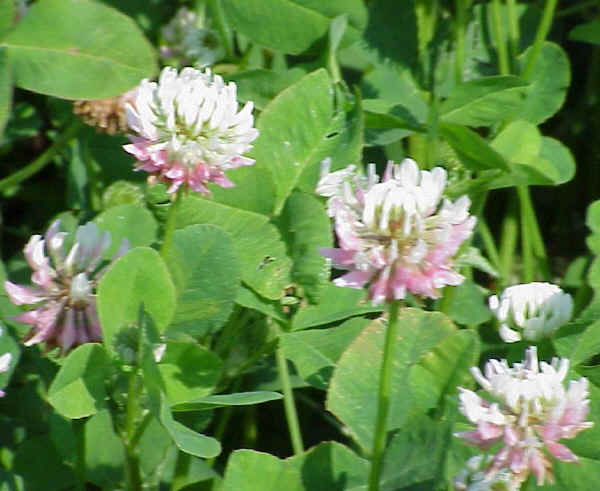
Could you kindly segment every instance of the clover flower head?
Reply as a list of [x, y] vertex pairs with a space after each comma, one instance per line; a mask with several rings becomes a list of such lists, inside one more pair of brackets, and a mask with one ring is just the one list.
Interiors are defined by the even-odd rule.
[[566, 389], [563, 382], [569, 367], [569, 360], [554, 358], [551, 364], [543, 362], [538, 363], [536, 347], [529, 347], [526, 352], [525, 361], [509, 367], [506, 360], [499, 361], [494, 359], [488, 361], [484, 370], [485, 375], [475, 366], [470, 371], [479, 384], [495, 401], [491, 402], [464, 388], [459, 388], [460, 412], [477, 427], [471, 431], [459, 433], [455, 435], [486, 451], [495, 444], [501, 445], [485, 471], [487, 477], [502, 469], [510, 470], [514, 484], [523, 483], [532, 472], [536, 478], [538, 485], [553, 481], [552, 462], [549, 455], [566, 462], [577, 462], [577, 456], [558, 440], [572, 438], [579, 432], [592, 426], [592, 422], [584, 421], [589, 410], [588, 383], [586, 377], [570, 383]]
[[[73, 348], [84, 343], [101, 341], [102, 335], [96, 309], [95, 289], [99, 279], [107, 268], [100, 268], [104, 254], [110, 246], [110, 235], [107, 231], [101, 234], [95, 223], [91, 222], [77, 228], [73, 245], [67, 253], [65, 246], [66, 233], [59, 231], [60, 221], [56, 220], [49, 228], [44, 237], [37, 235], [31, 237], [24, 250], [25, 257], [33, 272], [31, 278], [34, 287], [23, 286], [6, 281], [4, 285], [11, 302], [16, 305], [32, 305], [36, 307], [17, 316], [14, 320], [33, 326], [25, 341], [26, 346], [44, 342], [48, 348], [59, 347], [64, 354]], [[128, 242], [124, 240], [113, 261], [128, 249]]]
[[[570, 320], [573, 308], [573, 302], [571, 296], [563, 291], [557, 286], [549, 283], [534, 282], [526, 284], [515, 285], [504, 290], [500, 297], [494, 295], [489, 298], [489, 306], [500, 323], [499, 334], [504, 341], [509, 343], [518, 341], [522, 339], [533, 341], [549, 336], [561, 326]], [[519, 333], [515, 328], [521, 330]]]
[[465, 278], [453, 269], [453, 258], [462, 242], [471, 236], [476, 220], [467, 212], [471, 202], [465, 195], [454, 202], [442, 198], [446, 182], [446, 171], [438, 166], [430, 171], [421, 171], [413, 160], [405, 159], [399, 166], [390, 161], [382, 179], [376, 174], [374, 164], [370, 164], [366, 176], [359, 175], [353, 166], [334, 172], [329, 172], [329, 161], [324, 161], [316, 193], [328, 198], [328, 212], [334, 219], [339, 248], [321, 249], [321, 253], [332, 260], [336, 267], [350, 271], [333, 282], [339, 286], [360, 288], [369, 283], [369, 297], [376, 303], [405, 298], [407, 292], [437, 299], [443, 286], [460, 284]]
[[486, 474], [484, 470], [491, 462], [492, 456], [477, 455], [470, 458], [467, 462], [465, 467], [457, 475], [454, 480], [454, 486], [457, 491], [518, 491], [518, 485], [512, 481], [510, 472], [505, 469]]
[[233, 183], [225, 175], [226, 170], [254, 164], [253, 160], [242, 155], [252, 148], [251, 143], [258, 137], [258, 130], [253, 127], [252, 102], [247, 102], [239, 112], [235, 85], [232, 81], [226, 84], [220, 76], [211, 74], [209, 68], [204, 72], [186, 66], [179, 74], [175, 68], [167, 67], [162, 70], [158, 82], [143, 80], [138, 88], [135, 104], [126, 106], [129, 127], [135, 133], [130, 136], [131, 143], [123, 148], [138, 159], [136, 170], [144, 170], [151, 173], [150, 181], [162, 181], [169, 184], [168, 192], [173, 193], [183, 186], [204, 194], [210, 194], [206, 186], [210, 181], [222, 187], [232, 187]]
[[160, 30], [165, 42], [160, 45], [160, 57], [166, 61], [174, 61], [195, 67], [200, 69], [213, 64], [225, 55], [225, 51], [220, 42], [217, 33], [206, 26], [202, 26], [203, 22], [195, 12], [185, 7], [181, 7], [170, 21]]
[[119, 96], [111, 98], [95, 100], [79, 100], [74, 102], [73, 107], [73, 112], [82, 118], [85, 123], [96, 128], [98, 131], [107, 133], [112, 135], [126, 132], [128, 128], [125, 106], [128, 104], [134, 103], [136, 96], [136, 88], [135, 88]]

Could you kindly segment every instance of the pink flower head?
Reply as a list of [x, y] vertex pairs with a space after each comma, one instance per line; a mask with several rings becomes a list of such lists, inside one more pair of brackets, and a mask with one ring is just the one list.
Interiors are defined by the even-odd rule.
[[328, 212], [334, 219], [339, 248], [322, 249], [321, 253], [332, 260], [337, 268], [350, 270], [347, 274], [333, 281], [339, 286], [359, 288], [369, 284], [369, 297], [376, 303], [405, 298], [407, 292], [431, 298], [439, 298], [442, 286], [461, 284], [464, 278], [453, 269], [453, 259], [459, 247], [472, 233], [476, 219], [468, 214], [470, 200], [465, 195], [454, 203], [442, 197], [446, 182], [446, 171], [438, 166], [431, 171], [420, 171], [414, 160], [406, 159], [399, 165], [389, 162], [381, 183], [373, 164], [369, 165], [368, 174], [365, 178], [355, 172], [354, 166], [333, 173], [329, 173], [329, 163], [324, 160], [321, 178], [317, 187], [317, 194], [328, 197]]
[[[103, 339], [96, 310], [95, 290], [98, 280], [107, 268], [99, 269], [104, 254], [110, 245], [110, 235], [107, 231], [101, 235], [95, 223], [91, 222], [77, 228], [74, 244], [67, 254], [64, 247], [66, 233], [59, 231], [60, 221], [56, 220], [50, 227], [43, 238], [39, 235], [32, 236], [24, 250], [25, 258], [33, 271], [31, 279], [35, 286], [31, 287], [15, 284], [6, 280], [4, 286], [12, 303], [16, 305], [35, 305], [35, 308], [16, 316], [14, 320], [33, 326], [25, 341], [26, 347], [44, 341], [48, 348], [59, 347], [64, 354], [74, 347], [89, 342], [96, 342]], [[128, 248], [128, 243], [125, 239], [113, 260], [123, 254]]]
[[552, 365], [544, 362], [538, 363], [536, 347], [529, 347], [526, 352], [526, 360], [509, 367], [506, 361], [489, 360], [484, 368], [485, 376], [476, 366], [470, 371], [481, 387], [497, 401], [489, 402], [470, 390], [460, 388], [460, 410], [470, 422], [477, 426], [474, 430], [455, 434], [485, 451], [497, 443], [501, 445], [487, 469], [486, 473], [494, 473], [503, 468], [510, 470], [514, 483], [523, 483], [532, 472], [536, 478], [538, 485], [553, 481], [551, 456], [566, 462], [576, 461], [577, 457], [570, 449], [557, 441], [572, 438], [579, 432], [592, 426], [592, 422], [585, 421], [589, 408], [588, 381], [584, 378], [569, 383], [568, 390], [563, 384], [569, 365], [569, 360], [553, 358]]
[[220, 76], [211, 74], [209, 68], [204, 72], [188, 67], [179, 72], [173, 68], [167, 67], [162, 70], [158, 83], [144, 79], [138, 88], [135, 104], [126, 106], [129, 127], [135, 134], [130, 136], [131, 143], [123, 148], [138, 159], [136, 170], [144, 170], [152, 174], [150, 179], [162, 181], [169, 184], [168, 192], [173, 193], [183, 185], [197, 192], [209, 194], [206, 184], [212, 182], [223, 187], [232, 187], [233, 183], [226, 177], [224, 171], [242, 166], [252, 165], [255, 161], [242, 155], [253, 147], [251, 143], [258, 137], [258, 130], [253, 127], [252, 102], [248, 102], [238, 113], [235, 82], [225, 83]]

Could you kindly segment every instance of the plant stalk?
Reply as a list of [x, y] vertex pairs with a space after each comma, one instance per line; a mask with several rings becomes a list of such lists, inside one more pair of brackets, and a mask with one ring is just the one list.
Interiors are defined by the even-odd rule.
[[168, 255], [172, 246], [172, 244], [176, 227], [176, 219], [183, 192], [180, 188], [176, 193], [175, 198], [171, 204], [168, 212], [167, 219], [164, 230], [163, 241], [160, 250], [161, 257], [166, 261]]
[[456, 46], [455, 53], [455, 80], [457, 84], [461, 83], [463, 79], [463, 74], [465, 58], [465, 42], [466, 20], [466, 4], [467, 0], [456, 0], [456, 12], [455, 35], [455, 42]]
[[54, 143], [44, 152], [38, 157], [26, 166], [7, 177], [0, 180], [0, 192], [19, 184], [40, 171], [54, 158], [57, 153], [73, 139], [82, 127], [83, 123], [79, 119], [75, 119], [68, 125]]
[[501, 17], [500, 4], [500, 0], [492, 0], [492, 15], [494, 32], [496, 39], [499, 71], [501, 75], [507, 75], [510, 73], [510, 69], [505, 37], [504, 28]]
[[525, 69], [523, 70], [522, 77], [528, 81], [533, 74], [534, 67], [544, 42], [551, 27], [554, 14], [558, 0], [547, 0], [545, 4], [541, 20], [536, 33], [535, 39], [526, 63]]
[[518, 73], [517, 61], [519, 46], [519, 39], [520, 37], [518, 21], [516, 11], [516, 4], [515, 0], [507, 0], [508, 31], [508, 44], [514, 73]]
[[388, 416], [390, 403], [394, 355], [394, 350], [397, 336], [398, 320], [398, 313], [400, 305], [400, 301], [394, 301], [390, 305], [388, 325], [386, 330], [383, 357], [380, 374], [377, 417], [376, 421], [373, 448], [371, 459], [371, 465], [369, 477], [369, 491], [378, 491], [386, 441]]
[[208, 6], [211, 12], [216, 28], [219, 33], [227, 58], [230, 59], [234, 58], [235, 53], [233, 44], [232, 33], [226, 20], [221, 0], [207, 0]]
[[142, 489], [138, 455], [135, 448], [137, 419], [140, 410], [139, 399], [141, 384], [141, 380], [137, 372], [137, 367], [134, 367], [129, 377], [127, 402], [126, 407], [125, 440], [126, 466], [126, 477], [127, 489], [131, 491], [138, 491]]
[[286, 418], [290, 435], [291, 442], [294, 454], [297, 455], [303, 452], [304, 449], [297, 412], [290, 380], [287, 362], [281, 346], [278, 346], [275, 353], [284, 399], [284, 405]]

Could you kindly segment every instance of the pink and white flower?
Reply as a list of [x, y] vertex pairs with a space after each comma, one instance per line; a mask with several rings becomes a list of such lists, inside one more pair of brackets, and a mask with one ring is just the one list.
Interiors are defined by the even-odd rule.
[[523, 339], [535, 341], [553, 334], [557, 329], [570, 320], [573, 308], [573, 302], [571, 296], [554, 284], [539, 282], [516, 285], [505, 289], [500, 297], [494, 295], [489, 298], [489, 306], [500, 323], [499, 334], [504, 341], [510, 343]]
[[470, 371], [479, 385], [497, 402], [490, 402], [472, 391], [459, 387], [460, 410], [470, 422], [477, 426], [474, 430], [455, 434], [485, 451], [497, 444], [501, 445], [486, 470], [487, 475], [505, 468], [509, 470], [515, 483], [523, 483], [531, 472], [535, 475], [538, 485], [553, 481], [551, 456], [566, 462], [577, 462], [577, 456], [558, 440], [572, 438], [579, 432], [592, 426], [592, 422], [584, 421], [589, 410], [588, 383], [586, 377], [570, 382], [567, 390], [563, 383], [569, 368], [569, 360], [553, 358], [552, 365], [544, 362], [538, 363], [536, 347], [528, 347], [525, 361], [509, 367], [506, 360], [489, 360], [485, 367], [485, 375], [475, 366]]
[[258, 137], [258, 130], [253, 127], [253, 103], [248, 101], [238, 113], [238, 106], [235, 82], [225, 83], [220, 76], [211, 74], [209, 68], [204, 72], [188, 67], [179, 72], [173, 68], [167, 67], [162, 70], [158, 83], [144, 79], [138, 88], [135, 104], [126, 106], [129, 127], [135, 134], [130, 136], [131, 143], [124, 146], [125, 150], [135, 156], [139, 162], [135, 170], [144, 170], [152, 174], [151, 180], [158, 180], [169, 184], [168, 192], [175, 193], [182, 185], [200, 193], [209, 194], [207, 183], [212, 182], [223, 187], [232, 187], [233, 183], [225, 175], [226, 170], [254, 164], [253, 160], [242, 155], [252, 148], [251, 143]]
[[486, 473], [485, 470], [491, 462], [493, 456], [477, 455], [470, 458], [467, 462], [465, 467], [457, 475], [454, 480], [454, 488], [458, 491], [518, 491], [518, 484], [513, 482], [511, 473], [507, 469], [503, 469], [490, 473]]
[[[35, 308], [16, 316], [14, 320], [33, 326], [24, 343], [27, 347], [44, 341], [48, 348], [59, 347], [64, 354], [74, 347], [84, 343], [101, 341], [102, 335], [96, 310], [95, 288], [99, 279], [107, 268], [100, 269], [104, 254], [110, 246], [110, 235], [107, 231], [101, 235], [95, 223], [91, 222], [79, 227], [76, 232], [74, 244], [67, 253], [65, 249], [65, 239], [67, 234], [59, 231], [60, 221], [56, 220], [49, 228], [44, 237], [37, 235], [32, 236], [24, 250], [25, 258], [33, 271], [31, 279], [35, 286], [31, 287], [5, 281], [4, 286], [12, 303], [16, 305], [35, 305]], [[128, 243], [125, 239], [113, 260], [123, 254], [129, 248]]]
[[328, 161], [324, 161], [320, 180], [317, 186], [317, 193], [328, 198], [328, 212], [334, 219], [339, 248], [321, 249], [322, 254], [331, 259], [337, 268], [350, 270], [347, 274], [333, 281], [339, 286], [359, 288], [369, 284], [369, 297], [376, 303], [405, 298], [407, 292], [431, 298], [438, 298], [442, 287], [461, 284], [465, 278], [453, 269], [453, 259], [462, 243], [471, 235], [475, 224], [475, 218], [469, 215], [470, 200], [465, 195], [453, 203], [442, 196], [446, 183], [446, 171], [438, 166], [430, 171], [420, 171], [414, 160], [406, 159], [399, 165], [389, 162], [381, 183], [373, 164], [369, 165], [367, 177], [356, 173], [354, 166], [330, 173]]

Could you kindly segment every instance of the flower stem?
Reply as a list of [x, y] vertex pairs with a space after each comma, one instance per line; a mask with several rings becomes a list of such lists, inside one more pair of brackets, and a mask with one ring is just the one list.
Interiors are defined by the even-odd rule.
[[506, 75], [510, 73], [510, 69], [507, 50], [505, 40], [504, 29], [501, 17], [500, 6], [500, 0], [492, 0], [492, 15], [494, 32], [496, 39], [498, 59], [499, 71], [501, 75]]
[[370, 472], [369, 477], [369, 491], [378, 491], [386, 440], [392, 378], [394, 354], [394, 349], [397, 336], [399, 301], [393, 301], [390, 306], [388, 325], [386, 330], [383, 357], [381, 368], [379, 384], [378, 409], [375, 430]]
[[532, 245], [531, 230], [529, 223], [529, 211], [526, 205], [526, 199], [525, 195], [527, 191], [527, 187], [519, 186], [517, 190], [520, 205], [521, 225], [521, 249], [523, 265], [523, 282], [528, 283], [533, 281], [535, 277], [535, 269]]
[[500, 275], [502, 284], [507, 284], [509, 281], [513, 263], [515, 249], [517, 244], [518, 232], [516, 201], [513, 194], [509, 199], [509, 205], [501, 227], [500, 256]]
[[456, 0], [456, 12], [455, 35], [456, 50], [455, 51], [455, 80], [457, 84], [462, 83], [465, 57], [465, 41], [466, 19], [466, 4], [467, 0]]
[[293, 393], [290, 381], [287, 363], [281, 346], [278, 346], [275, 353], [284, 399], [284, 407], [293, 450], [295, 455], [297, 455], [303, 452], [303, 444]]
[[135, 448], [136, 438], [135, 438], [137, 426], [136, 424], [140, 409], [139, 402], [140, 383], [141, 381], [138, 375], [136, 366], [134, 367], [129, 377], [127, 402], [126, 407], [125, 440], [126, 466], [126, 475], [127, 489], [133, 491], [142, 490], [141, 479], [139, 468], [139, 460]]
[[520, 34], [519, 29], [518, 20], [516, 12], [516, 4], [515, 0], [507, 0], [508, 29], [508, 42], [513, 69], [517, 74], [517, 60]]
[[84, 124], [78, 119], [74, 119], [64, 130], [60, 136], [56, 140], [47, 150], [26, 166], [7, 177], [0, 180], [0, 192], [19, 184], [43, 169], [63, 147], [71, 141], [76, 135]]
[[522, 74], [523, 79], [527, 80], [532, 76], [537, 59], [547, 35], [551, 27], [555, 9], [558, 0], [547, 0], [545, 4], [541, 20], [537, 30], [534, 42], [527, 60], [527, 62]]
[[168, 212], [167, 219], [164, 230], [163, 240], [160, 251], [161, 256], [165, 262], [172, 246], [173, 238], [176, 227], [176, 218], [183, 191], [181, 189], [176, 192], [175, 198], [171, 204]]
[[234, 49], [231, 29], [230, 29], [225, 17], [221, 0], [207, 0], [208, 5], [214, 22], [221, 39], [227, 58], [232, 59], [234, 56]]

